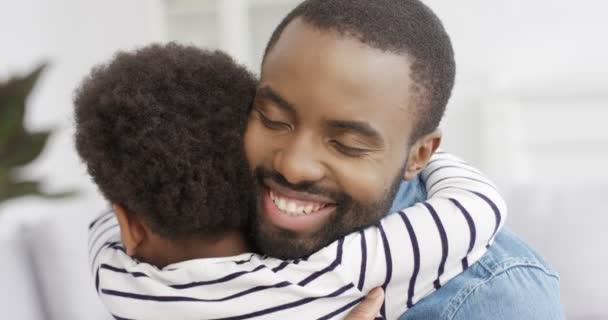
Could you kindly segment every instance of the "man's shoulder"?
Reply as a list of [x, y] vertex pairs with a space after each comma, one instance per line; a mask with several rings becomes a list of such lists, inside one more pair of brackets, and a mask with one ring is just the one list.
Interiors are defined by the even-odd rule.
[[483, 276], [491, 278], [500, 274], [514, 267], [525, 267], [536, 268], [552, 276], [557, 277], [557, 274], [547, 261], [538, 253], [525, 242], [507, 228], [503, 228], [496, 236], [495, 240], [485, 255], [480, 258], [478, 269], [484, 269]]
[[503, 229], [497, 236], [495, 241], [486, 254], [476, 263], [472, 265], [464, 272], [447, 283], [433, 294], [419, 302], [400, 319], [412, 320], [417, 319], [439, 319], [446, 320], [469, 319], [512, 319], [516, 318], [537, 319], [563, 319], [562, 309], [559, 298], [559, 279], [557, 274], [551, 266], [537, 253], [528, 245], [507, 229]]

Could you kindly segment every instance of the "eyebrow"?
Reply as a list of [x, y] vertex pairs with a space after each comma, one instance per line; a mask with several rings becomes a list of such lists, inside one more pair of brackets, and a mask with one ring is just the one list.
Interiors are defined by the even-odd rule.
[[279, 107], [284, 110], [292, 114], [296, 113], [294, 106], [286, 100], [279, 94], [267, 85], [262, 87], [257, 90], [257, 94], [263, 98], [271, 101]]
[[379, 144], [384, 145], [384, 141], [380, 133], [375, 129], [367, 122], [362, 121], [340, 120], [329, 120], [326, 125], [332, 128], [349, 131], [352, 131], [363, 136], [370, 139]]

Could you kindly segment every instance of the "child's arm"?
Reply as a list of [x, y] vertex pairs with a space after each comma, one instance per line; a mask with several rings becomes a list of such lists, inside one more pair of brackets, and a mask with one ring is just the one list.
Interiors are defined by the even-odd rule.
[[348, 236], [344, 240], [342, 248], [332, 252], [342, 252], [340, 268], [348, 274], [355, 286], [365, 293], [378, 285], [386, 289], [386, 301], [381, 314], [390, 318], [397, 317], [422, 298], [428, 295], [443, 284], [463, 271], [482, 256], [504, 222], [506, 215], [506, 204], [494, 185], [481, 173], [454, 156], [445, 153], [441, 153], [434, 156], [421, 174], [428, 193], [428, 200], [386, 217], [375, 226]]
[[[373, 287], [382, 286], [386, 289], [386, 301], [382, 314], [395, 319], [415, 302], [434, 291], [436, 285], [440, 285], [463, 271], [463, 267], [476, 261], [486, 251], [486, 247], [504, 221], [506, 211], [504, 201], [489, 181], [475, 170], [454, 157], [446, 154], [441, 154], [434, 157], [422, 174], [429, 196], [427, 201], [387, 217], [375, 226], [353, 234], [333, 243], [300, 263], [283, 262], [275, 259], [263, 259], [265, 266], [257, 266], [249, 272], [255, 274], [256, 269], [278, 272], [274, 277], [264, 276], [250, 283], [264, 283], [274, 278], [288, 280], [294, 284], [281, 289], [274, 295], [281, 295], [311, 288], [310, 294], [317, 291], [314, 287], [321, 286], [323, 290], [335, 290], [324, 286], [330, 282], [316, 280], [326, 272], [318, 272], [320, 268], [348, 282], [352, 282], [359, 291], [367, 294]], [[119, 232], [114, 216], [111, 212], [99, 217], [90, 227], [90, 257], [98, 291], [122, 290], [150, 296], [182, 295], [187, 292], [176, 292], [175, 284], [203, 282], [214, 277], [202, 268], [196, 268], [194, 272], [187, 272], [187, 277], [173, 279], [171, 270], [160, 270], [146, 264], [141, 264], [125, 254], [120, 241]], [[105, 291], [104, 302], [110, 311], [135, 312], [133, 302]], [[188, 297], [204, 297], [213, 292], [203, 288], [188, 290]], [[263, 295], [267, 291], [256, 291], [243, 297], [250, 301], [259, 301], [256, 296]], [[230, 287], [234, 287], [245, 278], [236, 278], [230, 281]], [[326, 265], [331, 261], [339, 261], [336, 271]], [[249, 263], [238, 265], [246, 269]], [[229, 314], [229, 310], [217, 307]], [[143, 308], [149, 312], [159, 312]]]

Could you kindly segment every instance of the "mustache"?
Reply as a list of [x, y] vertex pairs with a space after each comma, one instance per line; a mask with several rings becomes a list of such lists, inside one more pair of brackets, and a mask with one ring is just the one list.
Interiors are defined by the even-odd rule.
[[295, 184], [290, 183], [283, 175], [276, 171], [261, 167], [256, 167], [253, 173], [255, 182], [258, 186], [262, 185], [264, 180], [267, 179], [271, 180], [275, 183], [285, 188], [295, 191], [306, 193], [313, 195], [320, 195], [331, 198], [336, 204], [348, 203], [352, 200], [351, 197], [344, 193], [333, 190], [320, 186], [314, 182], [310, 181], [306, 181]]

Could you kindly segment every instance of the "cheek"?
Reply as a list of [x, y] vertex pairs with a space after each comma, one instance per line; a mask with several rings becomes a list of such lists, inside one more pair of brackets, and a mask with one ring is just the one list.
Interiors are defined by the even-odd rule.
[[369, 204], [377, 202], [385, 198], [387, 192], [395, 178], [394, 172], [388, 172], [384, 165], [378, 164], [355, 165], [343, 166], [341, 171], [336, 176], [345, 193], [358, 202]]

